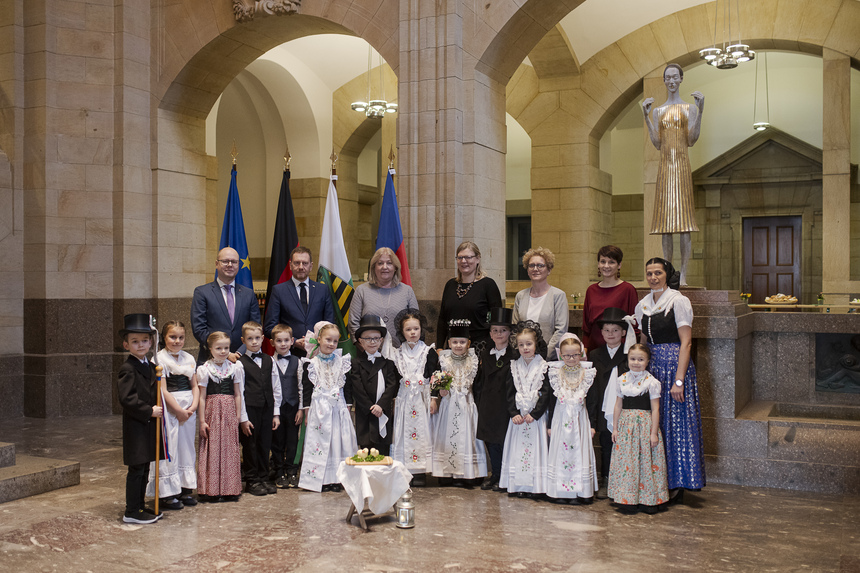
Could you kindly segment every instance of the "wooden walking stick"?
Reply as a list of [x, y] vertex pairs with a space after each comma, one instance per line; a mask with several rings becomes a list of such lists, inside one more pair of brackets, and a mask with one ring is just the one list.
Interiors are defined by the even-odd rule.
[[[163, 412], [162, 417], [157, 419], [156, 442], [155, 477], [154, 475], [155, 492], [154, 507], [156, 516], [159, 514], [159, 466], [161, 442], [161, 430], [163, 419]], [[155, 367], [157, 378], [157, 406], [162, 408], [162, 395], [161, 391], [163, 368], [160, 364]]]

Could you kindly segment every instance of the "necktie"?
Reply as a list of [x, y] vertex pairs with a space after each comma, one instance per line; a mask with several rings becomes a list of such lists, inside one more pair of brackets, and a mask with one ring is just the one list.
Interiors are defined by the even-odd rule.
[[226, 293], [226, 302], [229, 316], [231, 323], [234, 321], [235, 315], [235, 303], [233, 291], [234, 285], [225, 285]]
[[300, 290], [300, 299], [302, 303], [305, 313], [308, 309], [308, 300], [307, 287], [306, 283], [303, 282], [299, 284]]

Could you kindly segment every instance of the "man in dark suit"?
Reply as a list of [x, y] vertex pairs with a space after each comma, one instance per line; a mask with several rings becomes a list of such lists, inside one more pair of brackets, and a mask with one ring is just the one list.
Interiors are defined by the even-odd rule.
[[304, 334], [313, 330], [316, 323], [323, 320], [334, 323], [335, 317], [331, 298], [325, 286], [308, 278], [313, 265], [311, 250], [299, 245], [291, 253], [290, 258], [291, 280], [279, 284], [273, 287], [267, 306], [264, 328], [266, 336], [271, 337], [272, 329], [278, 324], [285, 324], [291, 327], [294, 337], [293, 355], [306, 356]]
[[222, 331], [228, 334], [231, 340], [231, 352], [230, 359], [235, 362], [244, 352], [244, 346], [241, 341], [243, 324], [250, 321], [260, 322], [259, 306], [253, 290], [236, 283], [235, 278], [239, 271], [242, 263], [236, 250], [227, 247], [219, 251], [216, 261], [216, 281], [197, 287], [194, 291], [191, 308], [191, 326], [194, 337], [200, 344], [197, 361], [200, 365], [210, 357], [206, 341], [211, 332]]

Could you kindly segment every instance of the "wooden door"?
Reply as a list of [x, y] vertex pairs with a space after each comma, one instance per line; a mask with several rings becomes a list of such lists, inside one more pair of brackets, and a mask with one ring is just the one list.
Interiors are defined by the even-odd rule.
[[743, 219], [744, 272], [743, 291], [751, 294], [751, 303], [764, 303], [765, 297], [779, 293], [796, 296], [801, 301], [801, 216], [782, 216], [780, 217], [752, 217]]

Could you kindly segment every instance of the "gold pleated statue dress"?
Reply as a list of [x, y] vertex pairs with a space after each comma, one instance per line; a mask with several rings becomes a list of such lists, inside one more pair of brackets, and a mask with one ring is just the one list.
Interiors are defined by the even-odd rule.
[[655, 204], [650, 234], [666, 234], [699, 231], [695, 219], [692, 176], [688, 153], [688, 136], [689, 104], [671, 104], [663, 107], [662, 112], [657, 120], [660, 139], [660, 161], [657, 175]]

